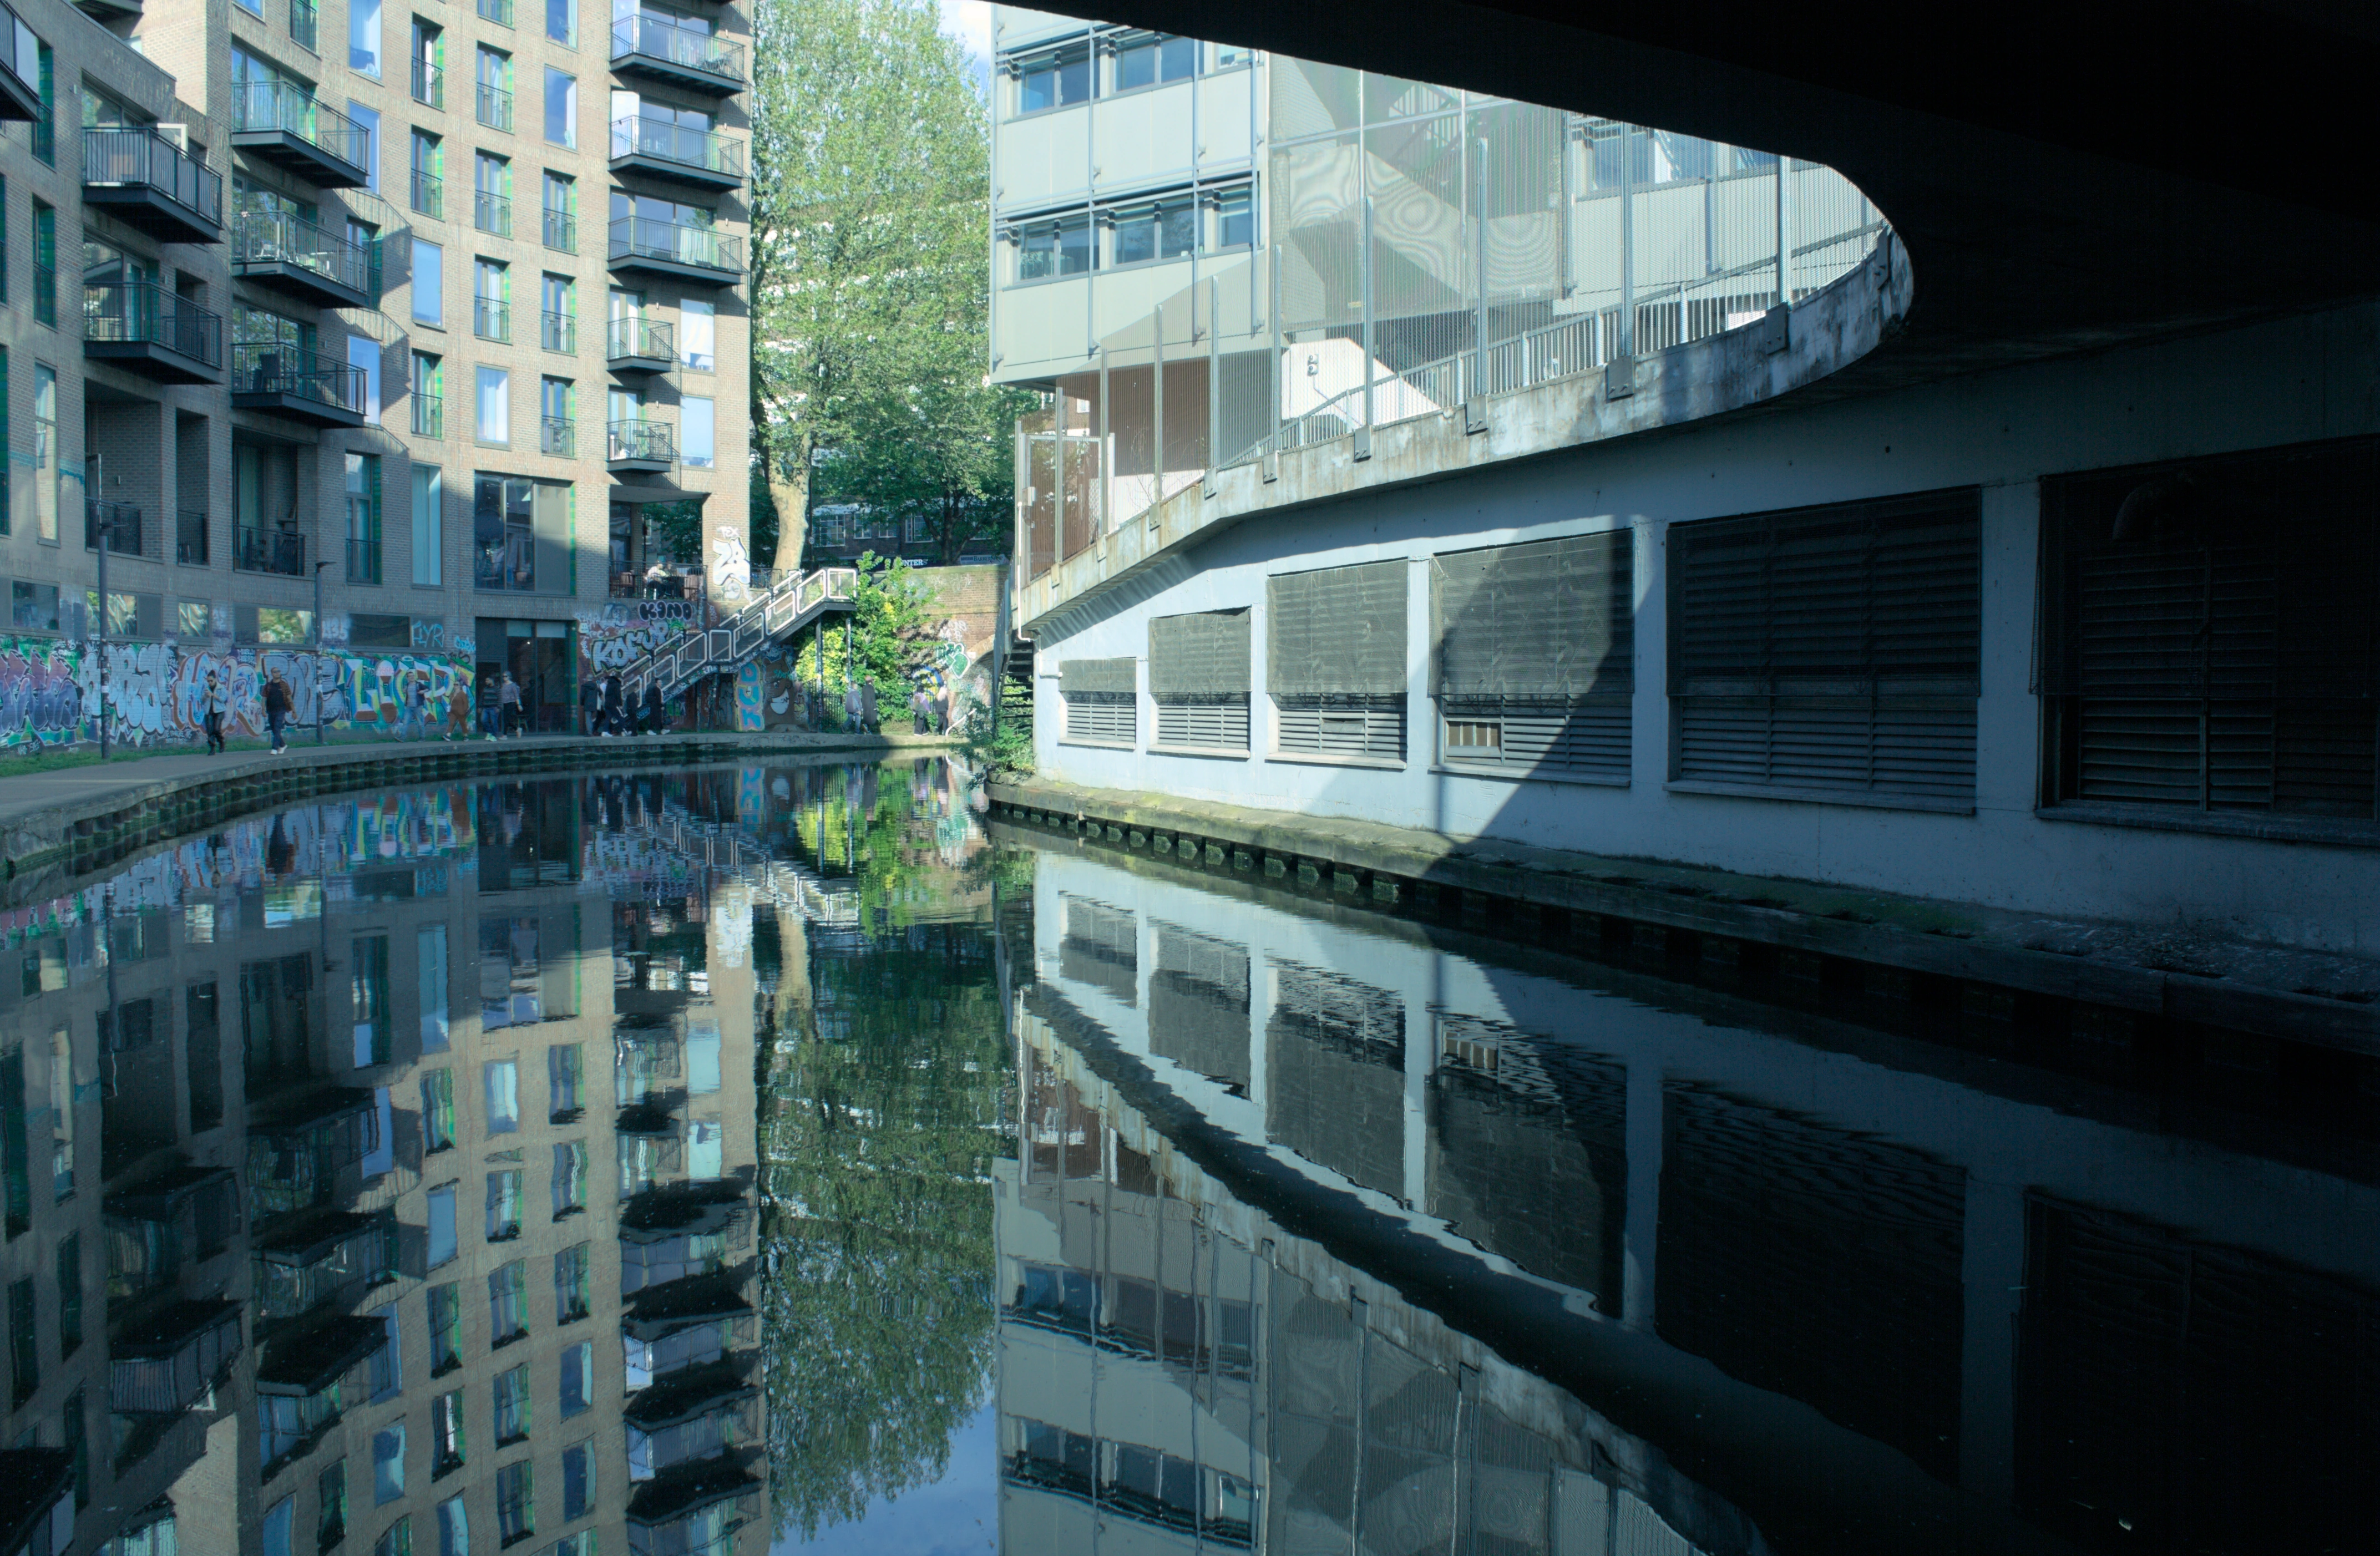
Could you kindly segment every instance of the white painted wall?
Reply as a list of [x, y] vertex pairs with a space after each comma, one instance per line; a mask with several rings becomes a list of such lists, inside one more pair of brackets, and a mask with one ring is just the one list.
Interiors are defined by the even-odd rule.
[[[1122, 598], [1112, 614], [1063, 638], [1039, 642], [1036, 728], [1041, 773], [1060, 781], [1345, 817], [2056, 913], [2197, 928], [2314, 948], [2380, 954], [2380, 850], [2261, 841], [2042, 819], [2034, 813], [2040, 720], [2030, 685], [2041, 476], [2380, 432], [2380, 306], [2362, 307], [1984, 375], [1630, 439], [1259, 519], [1222, 532], [1157, 573], [1181, 581]], [[1662, 562], [1670, 523], [1971, 484], [1984, 487], [1983, 664], [1975, 814], [1964, 816], [1670, 793]], [[1619, 527], [1635, 529], [1639, 612], [1632, 782], [1620, 787], [1433, 773], [1434, 725], [1426, 698], [1427, 558], [1434, 552]], [[1268, 575], [1390, 557], [1415, 563], [1408, 614], [1413, 698], [1406, 765], [1391, 772], [1269, 758], [1269, 707], [1261, 691]], [[1146, 656], [1148, 622], [1155, 614], [1252, 607], [1257, 686], [1253, 754], [1243, 761], [1063, 745], [1057, 669], [1069, 657]], [[1140, 723], [1145, 747], [1155, 714], [1144, 697]]]

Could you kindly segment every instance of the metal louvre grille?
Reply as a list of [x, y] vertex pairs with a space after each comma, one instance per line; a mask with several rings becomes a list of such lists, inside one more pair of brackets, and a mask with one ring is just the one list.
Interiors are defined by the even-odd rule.
[[1277, 705], [1275, 749], [1281, 753], [1377, 760], [1402, 760], [1404, 755], [1405, 700], [1402, 697], [1377, 699], [1309, 699], [1282, 701]]
[[2380, 443], [2361, 441], [2200, 461], [2168, 472], [2120, 471], [2069, 478], [2045, 484], [2041, 680], [2053, 722], [2051, 791], [2058, 799], [2374, 820], [2380, 787], [2380, 614], [2372, 610], [2380, 567]]
[[1450, 699], [1442, 703], [1442, 760], [1451, 765], [1511, 772], [1562, 772], [1625, 780], [1630, 774], [1632, 702], [1624, 696], [1568, 704], [1530, 702], [1515, 699]]
[[1974, 769], [1974, 705], [1979, 677], [1980, 525], [1976, 492], [1966, 489], [1907, 498], [1682, 525], [1670, 531], [1670, 689], [1676, 714], [1675, 778], [1732, 785], [1972, 804]]
[[1633, 547], [1631, 531], [1618, 530], [1539, 542], [1439, 554], [1432, 559], [1432, 688], [1442, 697], [1502, 697], [1559, 703], [1633, 689]]
[[1194, 703], [1158, 702], [1156, 746], [1191, 748], [1245, 750], [1249, 747], [1249, 706], [1245, 697], [1234, 702]]
[[1110, 693], [1065, 693], [1065, 731], [1067, 739], [1131, 745], [1136, 742], [1136, 699], [1131, 696]]
[[1406, 689], [1406, 563], [1396, 561], [1275, 576], [1268, 580], [1269, 619], [1268, 688], [1276, 698], [1397, 697]]

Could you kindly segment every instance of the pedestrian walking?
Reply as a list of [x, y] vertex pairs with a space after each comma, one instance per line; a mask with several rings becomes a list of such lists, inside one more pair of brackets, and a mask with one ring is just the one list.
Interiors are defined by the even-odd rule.
[[868, 732], [880, 732], [877, 694], [872, 683], [864, 681], [859, 685], [861, 728]]
[[426, 737], [428, 723], [426, 673], [415, 670], [407, 675], [405, 687], [406, 739], [419, 740]]
[[517, 736], [522, 733], [522, 711], [520, 688], [509, 672], [504, 672], [497, 688], [499, 732], [504, 735]]
[[590, 679], [582, 686], [580, 703], [586, 721], [585, 733], [589, 735], [601, 734], [601, 714], [602, 693], [601, 683]]
[[270, 735], [270, 749], [273, 754], [285, 754], [286, 748], [285, 729], [294, 709], [294, 699], [289, 685], [278, 668], [272, 671], [263, 693], [263, 701]]
[[923, 687], [919, 687], [913, 689], [909, 701], [913, 725], [913, 734], [921, 735], [931, 733], [931, 721], [930, 703]]
[[617, 735], [624, 732], [625, 711], [622, 686], [617, 674], [606, 675], [601, 685], [601, 731], [607, 735]]
[[666, 728], [666, 712], [657, 676], [648, 681], [643, 696], [639, 724], [650, 733], [659, 734]]
[[203, 695], [203, 721], [209, 755], [223, 754], [225, 750], [225, 727], [231, 707], [228, 679], [214, 670], [209, 670]]

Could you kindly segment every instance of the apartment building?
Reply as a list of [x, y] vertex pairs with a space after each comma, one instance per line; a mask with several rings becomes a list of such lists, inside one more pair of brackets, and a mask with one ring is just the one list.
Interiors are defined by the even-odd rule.
[[[299, 684], [302, 719], [318, 687], [346, 692], [334, 716], [383, 717], [370, 663], [408, 657], [466, 684], [511, 672], [538, 728], [565, 728], [581, 669], [579, 637], [610, 598], [629, 598], [645, 558], [643, 515], [657, 504], [695, 503], [739, 581], [747, 506], [744, 96], [749, 78], [741, 6], [619, 5], [608, 18], [564, 0], [518, 15], [513, 0], [405, 9], [297, 0], [71, 6], [30, 0], [14, 25], [13, 113], [25, 124], [0, 145], [18, 289], [0, 310], [15, 432], [5, 550], [14, 631], [45, 667], [72, 675], [96, 638], [115, 643], [110, 715], [131, 739], [188, 737], [185, 663], [254, 672], [268, 653]], [[80, 733], [72, 711], [33, 721], [45, 740]], [[108, 601], [94, 615], [103, 545]]]
[[711, 997], [707, 877], [668, 901], [628, 902], [586, 864], [592, 804], [567, 782], [419, 790], [257, 817], [183, 845], [81, 898], [11, 918], [25, 976], [9, 983], [0, 1081], [7, 1095], [6, 1282], [10, 1319], [8, 1442], [63, 1454], [70, 1494], [47, 1549], [123, 1556], [353, 1550], [394, 1556], [525, 1544], [542, 1553], [663, 1550], [735, 1556], [759, 1491], [746, 1465], [759, 1426], [757, 1395], [742, 1381], [754, 1334], [744, 1286], [754, 1150], [749, 971]]

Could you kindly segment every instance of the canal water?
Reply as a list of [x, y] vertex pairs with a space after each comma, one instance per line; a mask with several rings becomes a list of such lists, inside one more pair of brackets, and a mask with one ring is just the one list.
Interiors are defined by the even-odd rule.
[[47, 1552], [420, 1556], [759, 1556], [764, 1551], [1742, 1556], [1848, 1551], [2368, 1551], [2380, 1521], [2380, 1098], [2362, 1078], [2309, 1098], [2271, 1057], [2227, 1051], [2181, 1064], [2108, 1018], [2070, 1018], [2055, 1046], [1985, 991], [1930, 1027], [1871, 991], [1779, 997], [1536, 943], [1509, 926], [1422, 923], [1254, 877], [986, 821], [959, 763], [758, 765], [419, 789], [308, 803], [182, 840], [85, 889], [0, 914], [21, 979], [0, 980], [10, 1404], [0, 1468]]

